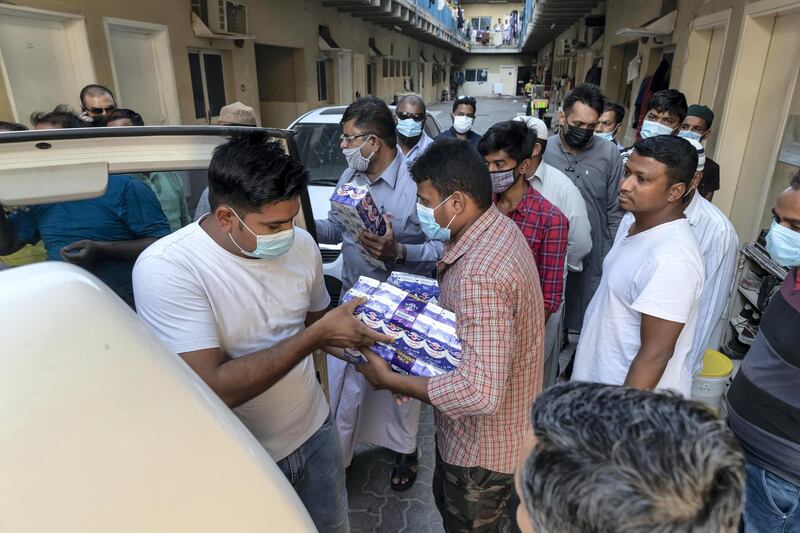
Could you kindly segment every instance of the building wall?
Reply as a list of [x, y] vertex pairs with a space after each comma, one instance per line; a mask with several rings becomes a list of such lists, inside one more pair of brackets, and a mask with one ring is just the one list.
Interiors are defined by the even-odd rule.
[[[350, 103], [361, 86], [360, 94], [365, 96], [366, 80], [354, 84], [351, 79], [341, 79], [340, 72], [352, 77], [351, 67], [342, 69], [341, 57], [349, 61], [347, 53], [324, 52], [319, 49], [318, 25], [327, 25], [338, 46], [364, 58], [362, 63], [376, 62], [374, 94], [390, 102], [395, 93], [407, 91], [409, 77], [414, 79], [414, 89], [430, 102], [437, 100], [442, 89], [449, 87], [450, 52], [413, 39], [330, 8], [325, 8], [317, 1], [268, 0], [248, 3], [249, 31], [256, 39], [234, 42], [230, 40], [198, 38], [192, 33], [190, 1], [137, 0], [17, 0], [14, 5], [82, 15], [85, 19], [95, 77], [83, 81], [113, 87], [112, 67], [104, 24], [104, 16], [165, 25], [169, 28], [170, 48], [174, 69], [182, 123], [203, 123], [204, 119], [195, 119], [187, 50], [191, 48], [219, 50], [223, 55], [226, 102], [240, 101], [255, 108], [260, 113], [262, 125], [285, 127], [297, 116], [320, 105]], [[382, 77], [381, 58], [372, 56], [368, 44], [369, 38], [374, 38], [378, 49], [392, 59], [412, 62], [409, 76]], [[328, 59], [328, 101], [318, 100], [317, 58]], [[11, 106], [5, 85], [0, 83], [0, 120], [11, 119]], [[434, 55], [447, 71], [447, 79], [435, 84], [431, 83]], [[77, 109], [79, 105], [78, 94], [64, 94], [62, 100], [52, 104], [65, 103]], [[422, 65], [420, 51], [424, 52], [430, 64]], [[420, 68], [424, 68], [425, 80], [421, 83], [419, 78]], [[353, 89], [349, 94], [342, 94], [341, 87]], [[259, 58], [256, 53], [256, 44], [266, 46], [260, 48]]]
[[[742, 0], [669, 1], [611, 0], [606, 4], [606, 23], [603, 53], [602, 89], [607, 96], [622, 103], [628, 110], [626, 125], [632, 122], [632, 111], [640, 86], [646, 77], [652, 75], [664, 54], [673, 54], [669, 86], [685, 91], [691, 104], [700, 103], [711, 106], [715, 113], [715, 121], [706, 150], [721, 166], [721, 189], [714, 195], [714, 203], [730, 217], [742, 241], [754, 239], [759, 227], [764, 227], [775, 195], [784, 186], [792, 166], [776, 160], [792, 96], [798, 97], [796, 74], [800, 65], [800, 35], [790, 29], [798, 25], [784, 22], [784, 31], [779, 38], [772, 34], [779, 26], [775, 14], [788, 18], [800, 8], [800, 1]], [[678, 9], [673, 33], [657, 39], [615, 35], [619, 29], [640, 27], [666, 14], [673, 9]], [[629, 60], [637, 55], [642, 59], [639, 72], [626, 91], [625, 82]], [[625, 145], [633, 142], [635, 132], [628, 126], [623, 139]]]
[[468, 22], [470, 18], [477, 17], [492, 17], [492, 26], [496, 23], [498, 18], [505, 19], [512, 11], [517, 10], [521, 15], [524, 5], [523, 3], [502, 3], [492, 4], [487, 3], [483, 4], [463, 4], [462, 8], [464, 11], [464, 19]]
[[493, 87], [495, 83], [504, 82], [501, 78], [501, 67], [513, 67], [517, 68], [531, 65], [532, 56], [519, 54], [472, 54], [467, 56], [461, 56], [459, 60], [460, 70], [464, 71], [468, 69], [488, 69], [488, 80], [482, 83], [474, 82], [465, 82], [461, 88], [459, 94], [476, 97], [488, 97], [495, 96], [493, 92]]

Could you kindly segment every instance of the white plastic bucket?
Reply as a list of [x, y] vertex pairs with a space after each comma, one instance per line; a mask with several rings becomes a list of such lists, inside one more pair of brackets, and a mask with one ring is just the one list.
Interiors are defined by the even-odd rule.
[[691, 395], [692, 399], [704, 403], [713, 409], [718, 410], [721, 408], [722, 400], [723, 396], [730, 381], [733, 368], [731, 361], [727, 357], [720, 353], [712, 350], [706, 350], [704, 357], [704, 368], [693, 380]]
[[691, 395], [692, 399], [704, 403], [714, 409], [719, 411], [722, 401], [722, 396], [725, 391], [731, 376], [720, 378], [709, 378], [698, 376], [694, 378], [692, 386]]

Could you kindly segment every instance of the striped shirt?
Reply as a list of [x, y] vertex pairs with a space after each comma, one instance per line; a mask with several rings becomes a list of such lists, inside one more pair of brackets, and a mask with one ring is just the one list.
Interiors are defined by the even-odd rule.
[[730, 427], [742, 445], [749, 461], [793, 483], [800, 485], [800, 376], [800, 274], [795, 266], [772, 298], [763, 315], [759, 331], [728, 392], [728, 418]]
[[430, 379], [427, 392], [436, 411], [437, 446], [445, 463], [465, 467], [479, 467], [506, 474], [514, 472], [524, 436], [530, 426], [529, 415], [532, 402], [542, 388], [544, 322], [542, 297], [533, 257], [525, 240], [514, 223], [492, 206], [456, 241], [446, 243], [443, 258], [438, 265], [442, 304], [457, 315], [457, 331], [462, 343], [462, 361], [454, 372]]
[[739, 244], [735, 229], [726, 216], [715, 206], [696, 192], [684, 212], [699, 244], [705, 268], [705, 280], [699, 303], [697, 327], [691, 350], [688, 357], [692, 359], [694, 375], [702, 370], [704, 351], [718, 344], [719, 326], [730, 292], [735, 269], [736, 257]]

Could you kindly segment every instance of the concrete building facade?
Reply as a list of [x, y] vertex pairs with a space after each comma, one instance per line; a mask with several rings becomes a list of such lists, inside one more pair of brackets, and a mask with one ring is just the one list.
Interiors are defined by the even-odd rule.
[[[592, 66], [601, 68], [600, 86], [607, 98], [623, 105], [627, 112], [621, 141], [628, 145], [634, 141], [633, 112], [642, 83], [655, 72], [663, 59], [669, 64], [668, 76], [669, 86], [685, 92], [688, 102], [706, 104], [714, 110], [716, 117], [706, 150], [721, 165], [721, 189], [714, 195], [714, 203], [732, 219], [742, 242], [753, 240], [768, 223], [773, 199], [786, 186], [791, 175], [800, 169], [800, 90], [797, 85], [800, 65], [800, 0], [708, 0], [702, 3], [691, 0], [606, 0], [559, 32], [546, 39], [529, 32], [521, 50], [535, 53], [534, 72], [544, 79], [569, 78], [570, 85], [583, 82]], [[559, 3], [538, 0], [531, 16], [531, 26], [542, 27], [539, 18], [548, 14], [548, 7]], [[597, 24], [598, 17], [604, 17], [602, 30], [588, 30]]]
[[[358, 95], [374, 94], [390, 102], [396, 93], [417, 92], [430, 102], [438, 99], [443, 89], [448, 89], [454, 47], [452, 37], [440, 38], [431, 34], [427, 42], [382, 24], [354, 16], [341, 5], [327, 7], [318, 1], [271, 0], [227, 3], [246, 6], [246, 24], [227, 34], [211, 28], [200, 18], [198, 5], [215, 6], [219, 0], [156, 1], [92, 0], [21, 0], [12, 5], [0, 4], [0, 66], [3, 82], [0, 86], [0, 119], [26, 123], [31, 112], [49, 110], [59, 103], [79, 108], [78, 91], [87, 83], [100, 83], [114, 89], [120, 105], [138, 110], [149, 124], [198, 124], [215, 122], [218, 109], [227, 102], [240, 101], [257, 109], [263, 125], [284, 127], [301, 114], [320, 105], [348, 103]], [[442, 30], [432, 25], [430, 32]]]

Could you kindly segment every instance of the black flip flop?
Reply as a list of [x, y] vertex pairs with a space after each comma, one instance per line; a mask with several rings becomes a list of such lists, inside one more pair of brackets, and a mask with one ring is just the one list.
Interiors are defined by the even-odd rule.
[[[392, 490], [399, 492], [407, 490], [413, 485], [417, 477], [418, 459], [417, 451], [410, 454], [396, 454], [395, 463], [395, 468], [391, 471], [390, 486]], [[400, 482], [396, 484], [393, 481], [396, 477]]]

